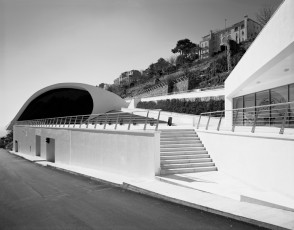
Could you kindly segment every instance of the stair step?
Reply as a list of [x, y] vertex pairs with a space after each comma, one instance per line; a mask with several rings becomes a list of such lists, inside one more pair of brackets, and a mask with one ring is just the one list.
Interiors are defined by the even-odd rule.
[[168, 143], [170, 144], [161, 143], [160, 145], [161, 149], [168, 148], [183, 148], [184, 146], [184, 148], [188, 147], [186, 148], [195, 147], [203, 147], [203, 145], [199, 140], [198, 142], [190, 143], [176, 143], [172, 144]]
[[212, 167], [206, 167], [192, 168], [188, 168], [172, 169], [161, 169], [160, 173], [161, 175], [172, 174], [190, 173], [200, 172], [217, 171], [217, 168], [214, 166], [210, 166]]
[[173, 151], [161, 152], [160, 155], [162, 156], [173, 155], [171, 156], [178, 155], [195, 155], [204, 154], [208, 154], [208, 151], [204, 149], [200, 149], [202, 150], [184, 151]]
[[161, 147], [160, 150], [161, 153], [168, 152], [173, 152], [194, 151], [205, 150], [205, 146], [204, 148], [203, 145], [202, 146], [192, 147], [172, 147], [174, 148], [166, 147]]
[[160, 138], [162, 142], [163, 141], [177, 141], [175, 140], [183, 141], [181, 140], [189, 141], [196, 140], [200, 140], [200, 138], [196, 136], [194, 137], [179, 137], [176, 136], [172, 137], [162, 137]]
[[178, 144], [185, 144], [190, 145], [188, 144], [203, 143], [199, 140], [187, 140], [183, 139], [181, 140], [168, 140], [170, 141], [161, 140], [160, 143], [161, 145]]
[[198, 158], [194, 159], [183, 159], [167, 160], [161, 160], [161, 164], [176, 164], [180, 163], [178, 164], [191, 163], [195, 163], [208, 162], [212, 162], [212, 159], [210, 158]]
[[159, 158], [162, 160], [170, 160], [185, 159], [199, 159], [210, 158], [210, 155], [208, 154], [202, 154], [194, 155], [196, 154], [192, 154], [190, 155], [164, 155]]
[[169, 132], [180, 131], [184, 131], [182, 132], [187, 131], [191, 131], [195, 132], [195, 130], [193, 129], [161, 129], [158, 131], [165, 132]]
[[169, 169], [186, 168], [190, 168], [207, 167], [214, 166], [216, 165], [212, 162], [202, 162], [200, 163], [188, 163], [178, 164], [180, 163], [172, 164], [163, 164], [161, 165], [161, 169]]
[[163, 138], [170, 137], [198, 137], [198, 135], [194, 133], [178, 133], [174, 132], [176, 133], [161, 133], [161, 135], [159, 135]]

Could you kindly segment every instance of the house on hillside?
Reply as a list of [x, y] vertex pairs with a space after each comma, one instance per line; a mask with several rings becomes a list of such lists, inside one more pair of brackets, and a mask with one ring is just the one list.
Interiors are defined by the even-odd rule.
[[234, 24], [229, 27], [222, 30], [210, 31], [210, 34], [204, 36], [200, 42], [200, 47], [202, 48], [199, 53], [200, 59], [211, 57], [216, 53], [225, 49], [223, 48], [225, 47], [223, 42], [225, 37], [228, 36], [232, 40], [239, 44], [240, 43], [246, 41], [251, 40], [255, 38], [262, 28], [260, 24], [251, 19], [246, 16], [245, 15], [244, 20]]
[[129, 85], [129, 87], [132, 83], [136, 82], [137, 79], [141, 76], [141, 72], [137, 70], [130, 70], [132, 71], [127, 71], [121, 74], [120, 77], [119, 77], [114, 80], [114, 84], [117, 85]]

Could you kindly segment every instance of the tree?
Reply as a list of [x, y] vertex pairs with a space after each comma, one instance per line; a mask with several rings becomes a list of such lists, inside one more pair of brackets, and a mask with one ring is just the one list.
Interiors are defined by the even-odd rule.
[[98, 86], [98, 87], [103, 88], [104, 88], [105, 83], [100, 83]]
[[165, 59], [161, 58], [159, 59], [158, 60], [156, 64], [155, 62], [155, 69], [158, 75], [160, 75], [164, 73], [169, 66], [170, 65]]
[[259, 10], [256, 14], [256, 19], [259, 24], [260, 24], [263, 28], [270, 19], [275, 11], [273, 6], [268, 6], [260, 9]]
[[176, 47], [170, 51], [174, 52], [172, 53], [179, 53], [179, 54], [184, 56], [187, 57], [191, 54], [193, 49], [198, 47], [197, 46], [194, 42], [193, 44], [189, 39], [183, 39], [178, 41]]
[[178, 58], [174, 55], [170, 56], [167, 60], [167, 62], [168, 62], [173, 66], [177, 65], [176, 64], [176, 59]]

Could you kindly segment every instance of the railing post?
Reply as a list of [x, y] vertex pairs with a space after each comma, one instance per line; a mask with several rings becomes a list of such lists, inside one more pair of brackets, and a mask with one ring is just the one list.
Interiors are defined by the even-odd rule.
[[83, 114], [81, 120], [79, 127], [80, 129], [83, 122], [83, 116], [84, 118]]
[[117, 129], [117, 125], [119, 121], [120, 114], [118, 114], [116, 121], [115, 127], [115, 131]]
[[288, 110], [289, 112], [288, 107], [290, 105], [288, 105], [285, 112], [282, 123], [279, 133], [280, 134], [284, 134], [284, 131], [286, 122], [288, 115]]
[[147, 122], [149, 115], [149, 109], [146, 116], [146, 118], [144, 126], [144, 130], [146, 130]]
[[209, 117], [206, 125], [206, 129], [207, 131], [209, 126], [211, 115], [211, 113], [209, 113]]
[[234, 119], [233, 117], [233, 121], [232, 132], [236, 131], [235, 130], [236, 122], [238, 115], [239, 110], [236, 110], [236, 115]]
[[77, 115], [76, 117], [75, 120], [73, 127], [74, 129], [76, 124], [77, 119]]
[[131, 123], [133, 114], [133, 113], [132, 111], [130, 118], [128, 126], [128, 130], [130, 130]]
[[158, 114], [157, 122], [155, 130], [157, 131], [158, 129], [159, 121], [161, 110], [160, 110]]
[[70, 116], [70, 120], [69, 121], [68, 126], [69, 128], [71, 123], [72, 117], [73, 116]]
[[56, 118], [55, 127], [57, 127], [58, 122], [58, 118]]
[[224, 112], [221, 112], [221, 115], [218, 123], [217, 130], [218, 131], [219, 131], [222, 119], [223, 115]]
[[62, 116], [60, 119], [59, 127], [61, 127], [62, 121]]
[[252, 133], [256, 132], [255, 131], [256, 124], [258, 116], [258, 110], [255, 109], [255, 113], [254, 120], [251, 132]]
[[105, 121], [103, 129], [107, 128], [106, 127], [107, 122], [108, 118], [108, 114], [105, 114], [106, 118], [105, 116]]
[[88, 128], [90, 120], [90, 116], [89, 115], [87, 124], [86, 128]]
[[97, 125], [98, 115], [95, 119], [95, 124], [94, 128], [96, 129]]
[[65, 119], [63, 127], [65, 127], [66, 121], [67, 121], [67, 117], [65, 117]]
[[199, 129], [201, 117], [203, 115], [200, 114], [197, 126], [197, 129]]

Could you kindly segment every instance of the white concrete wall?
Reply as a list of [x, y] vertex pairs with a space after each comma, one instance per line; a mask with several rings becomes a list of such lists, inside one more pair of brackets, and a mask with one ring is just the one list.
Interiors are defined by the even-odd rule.
[[248, 136], [242, 135], [196, 130], [205, 147], [206, 147], [213, 160], [218, 168], [219, 171], [229, 174], [249, 184], [262, 188], [278, 192], [282, 194], [294, 197], [294, 139], [288, 139], [281, 137], [274, 138], [249, 135]]
[[125, 131], [103, 130], [72, 129], [52, 128], [37, 128], [21, 126], [14, 126], [14, 140], [17, 140], [19, 144], [19, 152], [31, 155], [35, 155], [36, 135], [41, 135], [41, 158], [46, 159], [46, 138], [51, 138], [55, 139], [55, 162], [58, 163], [66, 164], [115, 173], [127, 176], [136, 177], [153, 178], [155, 174], [158, 174], [160, 169], [160, 133], [153, 131]]
[[147, 101], [154, 101], [172, 99], [181, 99], [198, 98], [213, 97], [224, 96], [225, 92], [224, 88], [219, 88], [221, 89], [217, 89], [211, 90], [190, 92], [184, 93], [172, 94], [168, 95], [151, 97], [145, 98], [141, 98], [141, 100], [142, 102]]

